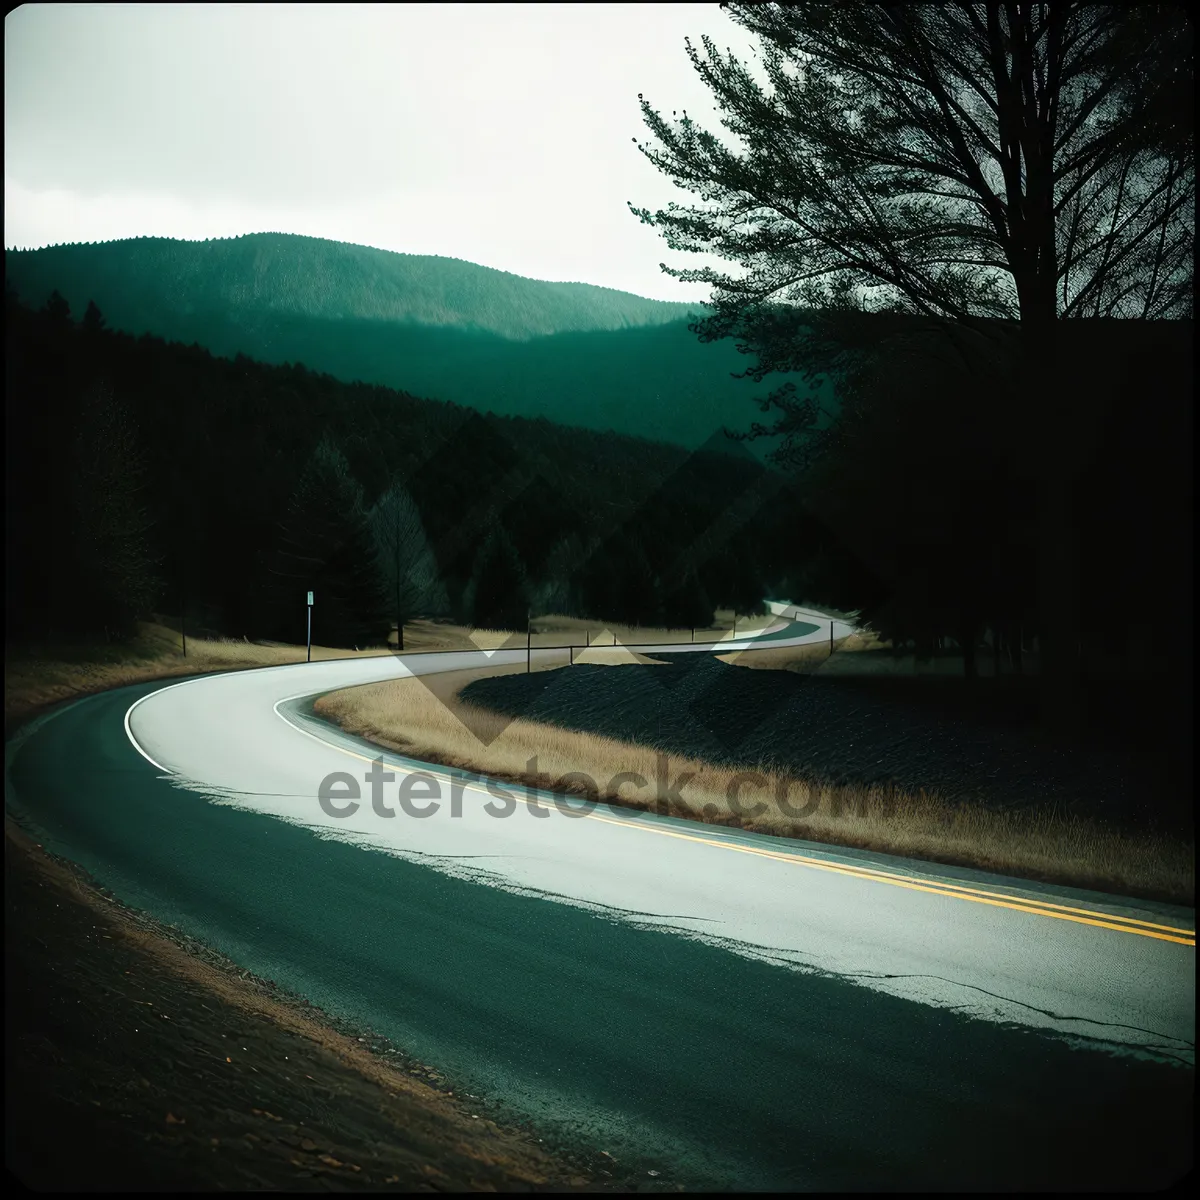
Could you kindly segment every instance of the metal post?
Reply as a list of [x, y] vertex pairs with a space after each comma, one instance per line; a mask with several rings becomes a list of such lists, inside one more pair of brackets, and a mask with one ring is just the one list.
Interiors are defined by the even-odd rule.
[[527, 673], [531, 672], [531, 617], [527, 611]]
[[831, 617], [830, 636], [830, 657], [832, 657], [834, 650], [834, 622]]
[[186, 657], [186, 568], [181, 563], [181, 622], [182, 652], [184, 659]]
[[569, 645], [569, 665], [573, 666], [573, 645]]
[[306, 662], [311, 662], [311, 618], [313, 598], [313, 594], [310, 590], [307, 595], [308, 596], [307, 615], [307, 647]]

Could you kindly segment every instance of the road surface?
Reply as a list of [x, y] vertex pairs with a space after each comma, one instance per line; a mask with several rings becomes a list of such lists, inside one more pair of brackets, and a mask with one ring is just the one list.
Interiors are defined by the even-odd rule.
[[[583, 1142], [645, 1167], [648, 1185], [769, 1189], [917, 1189], [1163, 1186], [1190, 1166], [1194, 1028], [1194, 914], [1188, 910], [758, 835], [603, 806], [580, 814], [581, 802], [474, 780], [372, 748], [311, 716], [311, 700], [326, 691], [405, 675], [524, 660], [524, 650], [320, 662], [124, 688], [74, 702], [24, 726], [6, 747], [6, 802], [54, 850], [79, 863], [117, 895], [341, 1017], [377, 1031], [441, 1071], [500, 1118], [531, 1118], [550, 1141]], [[829, 640], [828, 619], [787, 611], [763, 636], [774, 645]], [[745, 639], [713, 646], [649, 647], [650, 652], [704, 652], [754, 644]]]

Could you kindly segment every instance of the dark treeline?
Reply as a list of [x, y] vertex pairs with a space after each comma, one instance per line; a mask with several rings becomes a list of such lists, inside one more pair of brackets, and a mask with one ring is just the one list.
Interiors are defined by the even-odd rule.
[[1021, 645], [1032, 646], [1040, 631], [1039, 554], [1047, 554], [1032, 469], [1041, 454], [1054, 454], [1075, 476], [1069, 533], [1051, 552], [1074, 557], [1078, 570], [1077, 611], [1085, 662], [1140, 674], [1173, 671], [1191, 655], [1192, 331], [1191, 320], [1079, 320], [1061, 323], [1061, 361], [1050, 394], [1069, 394], [1081, 413], [1066, 447], [1050, 441], [1038, 422], [1020, 418], [1006, 352], [1014, 332], [999, 322], [948, 337], [945, 325], [899, 314], [852, 314], [824, 322], [832, 332], [805, 340], [812, 370], [826, 370], [838, 380], [839, 414], [820, 431], [813, 428], [810, 399], [779, 391], [771, 400], [784, 441], [774, 457], [797, 472], [806, 509], [830, 535], [792, 583], [798, 591], [839, 607], [862, 609], [884, 636], [926, 655], [949, 641], [966, 652], [966, 674], [974, 674], [976, 650], [987, 644], [1009, 668], [1022, 669]]
[[216, 357], [204, 348], [111, 331], [94, 305], [77, 321], [57, 292], [36, 312], [6, 285], [7, 634], [11, 640], [129, 633], [140, 616], [186, 612], [191, 625], [238, 637], [304, 641], [306, 590], [317, 592], [313, 640], [335, 645], [381, 644], [397, 618], [444, 615], [480, 627], [523, 629], [528, 610], [677, 627], [707, 624], [717, 606], [756, 612], [765, 593], [787, 587], [787, 567], [808, 527], [784, 478], [724, 444], [693, 452], [636, 438], [487, 414], [377, 386], [345, 383], [297, 366]]
[[[646, 440], [490, 414], [311, 372], [110, 331], [94, 305], [78, 323], [60, 297], [34, 313], [7, 289], [7, 603], [9, 639], [129, 632], [137, 615], [186, 612], [193, 625], [237, 636], [303, 641], [305, 590], [318, 592], [317, 640], [346, 646], [381, 642], [397, 617], [444, 615], [475, 626], [523, 629], [526, 613], [556, 612], [645, 625], [704, 626], [718, 606], [751, 613], [770, 595], [860, 611], [881, 634], [924, 655], [948, 645], [965, 652], [967, 674], [985, 646], [1016, 670], [1039, 635], [1038, 508], [1022, 464], [1039, 431], [1014, 419], [1004, 372], [965, 360], [920, 336], [882, 338], [879, 316], [859, 342], [872, 352], [813, 360], [838, 378], [836, 414], [814, 438], [801, 410], [779, 456], [791, 482], [720, 444], [694, 453]], [[1077, 445], [1088, 464], [1076, 493], [1077, 544], [1081, 630], [1092, 661], [1118, 661], [1138, 673], [1189, 652], [1191, 620], [1191, 322], [1071, 321], [1061, 381], [1089, 398]]]

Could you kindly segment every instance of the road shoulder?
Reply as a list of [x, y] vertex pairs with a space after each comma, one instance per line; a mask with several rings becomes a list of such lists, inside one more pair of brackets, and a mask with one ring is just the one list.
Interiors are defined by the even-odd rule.
[[384, 1041], [337, 1029], [326, 1015], [109, 898], [70, 864], [51, 856], [6, 818], [6, 1164], [21, 1181], [38, 1190], [170, 1188], [328, 1190], [596, 1190], [605, 1186], [591, 1164], [550, 1157], [530, 1132], [500, 1128], [450, 1091], [447, 1082]]

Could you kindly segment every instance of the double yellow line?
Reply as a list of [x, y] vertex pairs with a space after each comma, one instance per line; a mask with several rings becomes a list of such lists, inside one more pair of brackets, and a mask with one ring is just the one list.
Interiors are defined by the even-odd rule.
[[912, 890], [1130, 933], [1195, 947], [1195, 931], [1102, 912], [1021, 897], [1016, 897], [952, 883], [918, 883], [908, 877], [872, 868], [837, 864], [799, 854], [785, 853], [682, 833], [647, 825], [638, 825], [589, 813], [590, 818], [669, 837], [698, 842], [742, 853], [752, 854], [792, 864], [887, 884]]
[[[1114, 914], [988, 891], [981, 888], [943, 882], [916, 882], [903, 875], [863, 866], [835, 864], [814, 857], [765, 849], [629, 821], [581, 810], [578, 816], [652, 834], [700, 843], [717, 848], [758, 856], [797, 866], [820, 870], [926, 893], [1142, 936], [1193, 947], [1195, 943], [1195, 931]], [[374, 759], [318, 738], [325, 745], [368, 763]], [[511, 790], [514, 797], [527, 805], [537, 805], [538, 801], [517, 794], [515, 785]], [[411, 767], [395, 763], [384, 763], [385, 768], [411, 772]], [[463, 791], [496, 798], [478, 789], [464, 787]], [[421, 768], [424, 773], [440, 775], [438, 771]]]

